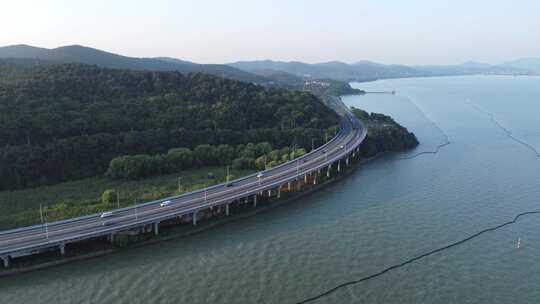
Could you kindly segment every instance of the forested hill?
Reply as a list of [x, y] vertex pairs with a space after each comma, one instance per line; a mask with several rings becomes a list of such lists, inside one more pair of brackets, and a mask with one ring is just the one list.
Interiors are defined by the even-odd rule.
[[337, 124], [337, 116], [316, 97], [308, 93], [265, 88], [251, 84], [202, 74], [183, 75], [177, 72], [160, 72], [117, 70], [82, 64], [34, 65], [27, 61], [23, 64], [12, 60], [0, 60], [0, 177], [0, 189], [12, 189], [51, 183], [104, 173], [111, 159], [119, 155], [146, 153], [162, 153], [171, 148], [196, 146], [202, 144], [235, 144], [269, 142], [276, 147], [292, 145], [311, 147], [311, 138], [322, 138], [323, 130]]
[[13, 45], [11, 46], [0, 47], [0, 59], [6, 59], [13, 58], [39, 60], [44, 64], [51, 63], [76, 63], [97, 65], [102, 67], [118, 69], [143, 70], [166, 71], [177, 71], [185, 74], [199, 72], [242, 81], [264, 84], [270, 80], [260, 76], [225, 65], [219, 64], [200, 64], [176, 59], [166, 58], [140, 58], [130, 57], [112, 53], [97, 49], [78, 45], [65, 46], [52, 49], [41, 48], [25, 45]]

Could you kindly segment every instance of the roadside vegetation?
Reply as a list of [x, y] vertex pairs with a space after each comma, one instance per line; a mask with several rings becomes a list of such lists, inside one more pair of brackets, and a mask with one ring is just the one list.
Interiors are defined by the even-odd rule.
[[[0, 192], [0, 205], [2, 209], [0, 216], [0, 230], [36, 224], [40, 224], [40, 205], [48, 221], [54, 221], [79, 216], [97, 213], [112, 209], [150, 201], [199, 189], [226, 181], [227, 177], [227, 167], [215, 166], [186, 170], [179, 173], [149, 177], [137, 180], [111, 180], [105, 177], [95, 177], [61, 183], [54, 185], [14, 191], [6, 191]], [[256, 172], [255, 170], [245, 169], [238, 170], [231, 168], [229, 172], [229, 179], [235, 179]]]
[[281, 149], [277, 149], [273, 150], [271, 144], [267, 142], [262, 143], [232, 146], [224, 144], [218, 146], [208, 145], [200, 145], [192, 150], [188, 148], [177, 148], [169, 150], [166, 154], [149, 155], [145, 154], [120, 156], [111, 160], [106, 176], [112, 179], [138, 179], [163, 174], [167, 174], [197, 167], [203, 167], [219, 165], [224, 166], [230, 166], [236, 170], [243, 170], [247, 169], [254, 170], [263, 170], [293, 159], [306, 153], [305, 149], [285, 147]]
[[[107, 175], [27, 189], [0, 192], [0, 205], [3, 211], [0, 215], [0, 230], [41, 223], [40, 206], [48, 222], [96, 213], [185, 193], [241, 177], [262, 170], [270, 168], [307, 153], [303, 148], [290, 148], [272, 149], [269, 143], [265, 143], [241, 145], [234, 147], [204, 145], [195, 149], [196, 153], [186, 148], [173, 149], [164, 155], [146, 155], [122, 156], [112, 160]], [[204, 155], [204, 162], [194, 157]]]

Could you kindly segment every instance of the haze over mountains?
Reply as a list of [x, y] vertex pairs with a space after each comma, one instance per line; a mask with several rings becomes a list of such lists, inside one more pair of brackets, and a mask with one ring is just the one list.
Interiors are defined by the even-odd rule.
[[242, 81], [251, 82], [263, 85], [272, 85], [285, 86], [294, 88], [310, 79], [330, 79], [340, 81], [365, 81], [388, 78], [419, 77], [483, 74], [514, 75], [523, 75], [540, 74], [540, 58], [530, 58], [517, 60], [500, 65], [493, 65], [470, 62], [458, 65], [436, 65], [414, 66], [380, 64], [368, 61], [360, 61], [351, 64], [335, 61], [314, 64], [310, 64], [296, 61], [288, 62], [267, 60], [257, 61], [243, 61], [226, 64], [199, 64], [170, 57], [140, 58], [128, 57], [92, 48], [76, 45], [60, 47], [52, 49], [41, 48], [25, 45], [13, 45], [0, 48], [0, 58], [20, 58], [38, 60], [43, 63], [78, 63], [91, 64], [111, 68], [141, 70], [176, 71], [183, 73], [199, 72]]
[[524, 58], [508, 62], [503, 65], [507, 66], [531, 70], [537, 74], [540, 74], [540, 57], [536, 58]]
[[492, 65], [470, 62], [458, 65], [422, 66], [387, 65], [366, 61], [360, 61], [352, 64], [348, 64], [336, 61], [316, 64], [308, 64], [300, 62], [288, 62], [264, 60], [265, 61], [243, 61], [229, 64], [232, 66], [242, 70], [257, 74], [261, 71], [266, 71], [271, 70], [289, 73], [300, 77], [309, 78], [328, 78], [343, 81], [365, 81], [388, 78], [423, 77], [483, 74], [514, 75], [528, 75], [533, 74], [533, 71], [521, 67], [508, 65], [504, 66]]
[[284, 72], [305, 78], [328, 78], [343, 81], [361, 81], [382, 78], [405, 77], [424, 76], [424, 73], [405, 66], [393, 65], [383, 65], [365, 61], [352, 64], [348, 64], [336, 61], [316, 64], [310, 64], [299, 62], [288, 62], [266, 60], [262, 61], [243, 61], [229, 64], [239, 69], [258, 74], [260, 71], [269, 70]]

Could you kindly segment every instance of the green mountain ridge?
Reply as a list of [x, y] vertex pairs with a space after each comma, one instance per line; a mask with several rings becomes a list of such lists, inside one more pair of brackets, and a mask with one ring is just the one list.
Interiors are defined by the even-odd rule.
[[142, 70], [167, 71], [177, 71], [185, 74], [200, 72], [222, 77], [248, 82], [266, 83], [270, 80], [264, 78], [226, 65], [214, 64], [198, 64], [165, 57], [157, 58], [137, 58], [124, 56], [88, 47], [77, 45], [65, 46], [52, 49], [41, 48], [25, 45], [14, 45], [10, 46], [0, 47], [0, 58], [12, 58], [41, 60], [58, 63], [75, 63], [92, 64], [108, 68]]
[[300, 77], [289, 73], [282, 72], [278, 74], [277, 71], [269, 72], [265, 73], [260, 71], [252, 72], [245, 71], [227, 65], [219, 64], [199, 64], [170, 57], [136, 58], [124, 56], [96, 49], [78, 45], [67, 46], [51, 49], [41, 48], [25, 45], [14, 45], [12, 46], [0, 47], [0, 59], [8, 59], [15, 63], [30, 65], [47, 65], [61, 63], [76, 63], [91, 64], [108, 68], [138, 70], [167, 71], [177, 71], [184, 74], [195, 73], [203, 73], [230, 79], [253, 83], [267, 87], [277, 87], [298, 90], [302, 90], [305, 81], [304, 77]]

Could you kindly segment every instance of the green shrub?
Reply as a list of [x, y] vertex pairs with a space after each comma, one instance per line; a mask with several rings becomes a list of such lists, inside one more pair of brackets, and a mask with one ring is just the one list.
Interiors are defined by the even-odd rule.
[[115, 190], [109, 189], [107, 190], [106, 190], [102, 193], [101, 198], [102, 203], [109, 205], [113, 203], [117, 200], [117, 193]]

